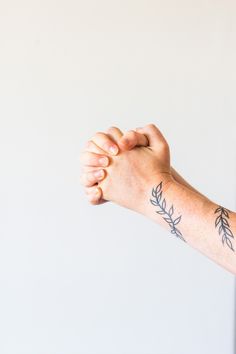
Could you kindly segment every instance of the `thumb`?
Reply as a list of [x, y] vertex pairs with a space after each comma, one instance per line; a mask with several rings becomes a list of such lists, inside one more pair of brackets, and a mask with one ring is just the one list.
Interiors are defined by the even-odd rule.
[[147, 138], [144, 134], [140, 134], [139, 132], [132, 130], [129, 131], [125, 133], [124, 134], [119, 141], [119, 146], [121, 150], [130, 150], [137, 146], [148, 146], [149, 143]]
[[159, 147], [163, 148], [163, 146], [168, 146], [168, 144], [166, 140], [160, 130], [153, 124], [150, 124], [142, 128], [137, 128], [136, 131], [141, 134], [145, 135], [149, 143], [148, 145], [155, 150], [161, 148]]

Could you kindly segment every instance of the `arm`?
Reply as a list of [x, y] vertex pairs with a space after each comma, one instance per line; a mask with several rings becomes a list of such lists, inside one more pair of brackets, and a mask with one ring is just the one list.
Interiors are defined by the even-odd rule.
[[[123, 150], [117, 155], [109, 158], [111, 163], [102, 170], [104, 174], [101, 181], [97, 181], [96, 186], [91, 184], [88, 189], [98, 189], [102, 191], [104, 200], [108, 200], [142, 214], [158, 223], [171, 232], [171, 236], [176, 237], [198, 250], [203, 254], [232, 273], [236, 274], [235, 236], [236, 232], [236, 214], [216, 204], [200, 193], [185, 181], [170, 165], [170, 154], [168, 145], [160, 131], [155, 126], [151, 125], [144, 128], [140, 132], [148, 138], [148, 147], [136, 147], [131, 150]], [[85, 159], [92, 169], [87, 155]], [[85, 173], [83, 180], [89, 175]]]
[[146, 195], [146, 204], [143, 209], [143, 214], [168, 229], [172, 235], [184, 241], [218, 264], [234, 274], [236, 274], [236, 256], [235, 252], [236, 218], [236, 213], [232, 212], [225, 208], [216, 204], [197, 192], [175, 181], [171, 183], [163, 190], [162, 185], [158, 180], [157, 185], [153, 185]]
[[[98, 188], [98, 184], [105, 176], [103, 168], [109, 166], [110, 162], [109, 156], [117, 155], [121, 151], [128, 151], [138, 146], [148, 146], [149, 144], [147, 137], [145, 135], [138, 133], [138, 129], [129, 131], [123, 134], [117, 127], [110, 127], [106, 134], [100, 132], [95, 135], [91, 140], [87, 142], [86, 150], [83, 154], [81, 161], [85, 173], [81, 176], [81, 183], [84, 185], [86, 193], [91, 204], [98, 205], [108, 202], [103, 199], [102, 190]], [[171, 166], [171, 173], [175, 181], [200, 194], [202, 194], [192, 186]], [[105, 164], [102, 162], [101, 157], [105, 157]]]

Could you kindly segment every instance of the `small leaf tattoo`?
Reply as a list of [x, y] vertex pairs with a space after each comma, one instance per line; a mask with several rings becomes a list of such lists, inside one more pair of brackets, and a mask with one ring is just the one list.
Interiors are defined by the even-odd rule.
[[165, 198], [162, 200], [163, 193], [162, 188], [162, 182], [160, 182], [160, 184], [152, 189], [152, 199], [150, 199], [151, 204], [159, 208], [160, 209], [156, 211], [157, 214], [162, 215], [162, 217], [169, 225], [171, 229], [171, 233], [173, 234], [185, 242], [187, 241], [183, 238], [182, 232], [181, 234], [180, 230], [175, 226], [180, 223], [182, 216], [180, 216], [175, 219], [173, 218], [174, 210], [173, 204], [167, 211], [167, 203]]
[[215, 224], [215, 228], [219, 229], [218, 230], [218, 232], [221, 237], [223, 245], [227, 245], [234, 253], [235, 251], [232, 244], [232, 239], [235, 237], [230, 229], [229, 218], [230, 220], [229, 214], [231, 213], [230, 210], [227, 209], [222, 207], [223, 206], [218, 206], [214, 213], [219, 215], [216, 217]]

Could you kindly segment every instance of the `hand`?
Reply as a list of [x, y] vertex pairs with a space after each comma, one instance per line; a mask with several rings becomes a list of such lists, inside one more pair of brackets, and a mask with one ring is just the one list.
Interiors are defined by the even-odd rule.
[[[113, 129], [112, 133], [116, 135], [116, 139], [120, 139], [118, 143], [121, 152], [119, 155], [112, 158], [112, 164], [106, 168], [107, 177], [97, 184], [102, 188], [105, 199], [111, 200], [130, 209], [135, 209], [134, 195], [139, 195], [139, 202], [141, 196], [148, 185], [155, 183], [161, 178], [163, 185], [172, 180], [170, 169], [170, 163], [169, 148], [167, 143], [160, 131], [154, 125], [150, 125], [142, 129], [138, 129], [138, 133], [132, 131], [124, 135], [119, 131]], [[104, 134], [102, 137], [100, 133], [95, 135], [95, 141], [103, 139], [102, 146], [106, 150], [110, 136]], [[149, 142], [149, 147], [136, 148], [131, 151], [126, 151], [130, 148], [132, 149], [135, 144], [147, 146]], [[125, 191], [132, 195], [132, 198], [125, 196]], [[88, 165], [88, 155], [84, 155], [87, 159]], [[127, 134], [129, 137], [128, 142], [127, 140]], [[97, 145], [93, 143], [93, 147]]]
[[133, 149], [136, 146], [147, 146], [149, 142], [146, 136], [138, 132], [138, 129], [129, 131], [123, 134], [119, 128], [113, 127], [108, 129], [107, 133], [103, 133], [99, 132], [94, 135], [94, 137], [87, 142], [86, 148], [81, 155], [81, 163], [83, 172], [81, 178], [81, 182], [85, 188], [85, 191], [91, 204], [98, 205], [107, 202], [102, 196], [102, 190], [99, 188], [98, 183], [105, 178], [105, 172], [104, 167], [107, 167], [111, 161], [108, 156], [116, 155], [119, 152]]
[[145, 212], [146, 206], [149, 201], [151, 195], [151, 191], [154, 186], [162, 182], [162, 190], [165, 191], [174, 180], [171, 174], [169, 145], [157, 127], [153, 125], [149, 125], [144, 128], [139, 129], [139, 133], [143, 134], [147, 139], [149, 143], [148, 146], [135, 147], [131, 150], [121, 151], [121, 153], [112, 157], [111, 159], [111, 163], [106, 169], [106, 177], [98, 184], [102, 190], [104, 199], [111, 201], [117, 204], [141, 213]]

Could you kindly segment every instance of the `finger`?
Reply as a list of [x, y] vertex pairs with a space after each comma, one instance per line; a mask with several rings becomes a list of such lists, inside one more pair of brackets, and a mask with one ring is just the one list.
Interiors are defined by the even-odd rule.
[[113, 127], [111, 127], [107, 130], [107, 134], [111, 137], [112, 141], [114, 141], [117, 145], [119, 141], [123, 135], [122, 131], [117, 127], [111, 126]]
[[149, 142], [147, 138], [144, 134], [141, 134], [133, 130], [129, 130], [131, 131], [126, 132], [120, 140], [119, 145], [122, 150], [130, 150], [134, 148], [136, 146], [148, 146]]
[[160, 147], [160, 145], [168, 145], [166, 140], [160, 130], [153, 124], [150, 124], [142, 128], [136, 128], [137, 132], [145, 135], [149, 142], [149, 146], [152, 147]]
[[97, 166], [106, 167], [109, 165], [109, 158], [106, 156], [98, 154], [92, 153], [93, 152], [84, 151], [80, 156], [80, 161], [82, 165], [93, 167], [99, 167]]
[[94, 142], [99, 148], [103, 150], [107, 153], [113, 155], [117, 155], [119, 151], [119, 149], [118, 147], [109, 135], [106, 134], [101, 132], [97, 132], [90, 140]]
[[100, 166], [90, 166], [82, 165], [81, 168], [81, 173], [86, 173], [93, 172], [98, 170], [102, 170], [100, 169], [104, 167]]
[[85, 187], [91, 187], [100, 182], [105, 178], [105, 171], [103, 170], [97, 170], [93, 171], [85, 173], [82, 174], [80, 180], [81, 184]]
[[87, 195], [88, 201], [93, 205], [97, 205], [101, 204], [105, 202], [106, 201], [102, 199], [102, 189], [96, 186], [94, 187], [86, 188], [85, 191]]
[[86, 145], [85, 150], [91, 152], [98, 154], [105, 155], [106, 153], [107, 152], [102, 149], [91, 140], [89, 140]]

